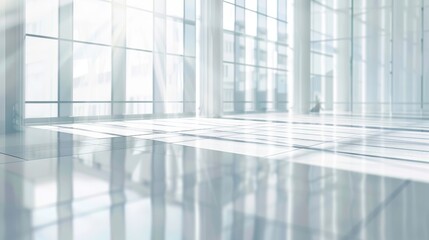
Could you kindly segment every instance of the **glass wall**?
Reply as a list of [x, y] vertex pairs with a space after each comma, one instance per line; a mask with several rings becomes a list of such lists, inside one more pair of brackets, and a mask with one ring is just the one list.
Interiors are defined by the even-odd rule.
[[342, 112], [351, 112], [362, 115], [371, 114], [394, 115], [409, 114], [419, 114], [424, 110], [429, 108], [425, 105], [428, 100], [428, 75], [426, 66], [428, 62], [427, 38], [428, 0], [414, 0], [351, 0], [347, 1], [333, 0], [312, 0], [312, 25], [311, 48], [312, 52], [311, 73], [311, 85], [312, 101], [319, 98], [325, 111]]
[[112, 118], [132, 115], [136, 116], [174, 114], [195, 114], [195, 103], [196, 25], [195, 0], [122, 0], [118, 1], [94, 0], [26, 0], [26, 73], [25, 106], [27, 119], [44, 118], [60, 119], [75, 118]]
[[321, 1], [312, 1], [311, 8], [311, 71], [310, 93], [312, 106], [317, 101], [321, 102], [325, 111], [348, 111], [350, 89], [350, 66], [349, 68], [351, 47], [350, 40], [350, 18], [351, 14], [349, 1], [319, 0]]
[[420, 113], [422, 106], [422, 102], [423, 94], [422, 90], [423, 78], [422, 66], [423, 56], [423, 24], [422, 5], [423, 1], [419, 0], [395, 0], [393, 7], [392, 50], [393, 48], [392, 65], [393, 80], [392, 87], [392, 112], [397, 114]]
[[286, 0], [225, 0], [223, 8], [224, 48], [224, 76], [223, 89], [224, 113], [261, 112], [278, 110], [277, 111], [287, 110], [287, 91], [288, 87], [287, 80], [287, 35]]
[[[195, 115], [198, 88], [196, 81], [198, 71], [196, 57], [198, 50], [196, 20], [197, 0], [26, 0], [26, 10], [25, 91], [25, 118], [43, 121], [50, 119], [110, 118], [135, 117], [151, 115]], [[336, 113], [347, 112], [358, 114], [404, 114], [429, 112], [429, 52], [429, 0], [311, 0], [311, 67], [310, 102], [321, 101], [323, 110]], [[294, 26], [293, 22], [288, 23], [286, 0], [223, 0], [223, 75], [223, 113], [286, 111], [289, 107], [288, 98], [292, 93], [287, 63], [287, 52], [292, 56], [294, 49], [288, 49], [287, 25]]]
[[353, 102], [353, 111], [356, 113], [379, 113], [383, 114], [390, 113], [391, 109], [392, 91], [392, 77], [391, 73], [392, 53], [392, 47], [391, 43], [392, 37], [392, 0], [371, 1], [365, 0], [354, 0], [353, 37]]

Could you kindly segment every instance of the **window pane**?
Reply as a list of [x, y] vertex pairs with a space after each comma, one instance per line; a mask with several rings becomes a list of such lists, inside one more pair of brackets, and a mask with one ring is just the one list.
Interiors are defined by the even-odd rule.
[[74, 46], [74, 59], [73, 63], [74, 67], [73, 72], [73, 101], [111, 101], [111, 48], [107, 47], [87, 44], [75, 43]]
[[26, 37], [26, 83], [25, 85], [26, 89], [25, 93], [26, 97], [26, 101], [56, 101], [58, 96], [58, 44], [57, 40], [46, 39], [30, 37]]
[[277, 41], [277, 20], [276, 20], [272, 18], [268, 18], [267, 29], [268, 40], [273, 41]]
[[268, 0], [267, 3], [267, 15], [274, 18], [277, 18], [277, 0]]
[[168, 114], [178, 114], [183, 113], [183, 103], [166, 103], [165, 106], [165, 113]]
[[153, 39], [156, 39], [154, 43], [154, 51], [157, 52], [165, 52], [166, 44], [166, 38], [165, 19], [160, 17], [155, 17], [154, 20], [155, 21], [154, 26], [155, 24], [154, 30], [154, 34], [155, 38]]
[[278, 41], [281, 42], [286, 43], [287, 41], [287, 27], [286, 23], [278, 21]]
[[183, 101], [183, 59], [182, 57], [172, 56], [167, 56], [166, 64], [167, 62], [166, 71], [167, 69], [166, 78], [166, 82], [165, 101]]
[[223, 56], [225, 61], [230, 61], [230, 62], [234, 61], [234, 35], [226, 32], [224, 34], [224, 41], [223, 45], [224, 51], [224, 56]]
[[243, 63], [245, 62], [246, 50], [246, 45], [245, 47], [246, 41], [244, 37], [235, 37], [235, 45], [236, 43], [235, 49], [236, 53], [235, 54], [235, 61], [238, 62]]
[[153, 1], [155, 0], [127, 0], [126, 2], [128, 6], [129, 6], [146, 10], [151, 11], [153, 11]]
[[252, 10], [257, 11], [257, 0], [247, 0], [245, 1], [246, 7], [247, 9], [251, 9]]
[[267, 64], [267, 42], [263, 40], [259, 40], [258, 42], [257, 40], [258, 46], [258, 50], [257, 61], [258, 59], [257, 64], [260, 66], [264, 66], [264, 68]]
[[106, 2], [98, 0], [74, 0], [74, 4], [73, 8], [74, 14], [74, 37], [76, 40], [99, 43], [107, 44], [111, 43], [112, 28], [111, 19], [112, 16], [111, 11], [111, 3]]
[[251, 65], [255, 64], [255, 58], [256, 48], [255, 39], [250, 37], [247, 37], [246, 40], [246, 64], [250, 64]]
[[228, 3], [224, 3], [223, 6], [223, 28], [226, 30], [234, 31], [235, 19], [235, 6], [233, 5]]
[[278, 19], [283, 21], [286, 22], [287, 20], [286, 14], [287, 10], [286, 4], [286, 0], [278, 0]]
[[184, 0], [166, 0], [166, 4], [167, 10], [166, 8], [167, 15], [176, 17], [183, 18], [184, 10]]
[[[279, 21], [278, 16], [285, 17], [286, 7], [286, 1], [280, 0], [237, 0], [231, 2], [235, 2], [235, 12], [230, 12], [231, 1], [224, 0], [224, 55], [224, 112], [237, 112], [286, 110], [286, 104], [279, 105], [275, 103], [276, 98], [286, 99], [286, 93], [279, 94], [277, 91], [285, 87], [278, 85], [284, 83], [279, 81], [277, 67], [286, 70], [287, 56], [287, 47], [286, 21]], [[235, 26], [228, 25], [230, 20], [227, 18], [235, 18]], [[230, 75], [230, 64], [234, 65], [234, 74]], [[231, 81], [234, 87], [232, 90], [229, 81]], [[233, 97], [231, 100], [231, 91], [233, 91]], [[279, 7], [285, 8], [279, 11]]]
[[245, 99], [246, 103], [245, 107], [246, 111], [253, 111], [255, 106], [254, 107], [255, 98], [256, 76], [257, 73], [255, 68], [253, 67], [247, 66], [246, 68], [246, 72], [245, 91]]
[[25, 104], [25, 118], [48, 118], [57, 117], [58, 115], [58, 104]]
[[126, 97], [127, 101], [153, 101], [153, 62], [152, 53], [137, 51], [127, 50], [127, 72], [126, 93]]
[[131, 48], [143, 49], [148, 50], [153, 50], [153, 14], [143, 11], [127, 8], [127, 21], [126, 25], [127, 29], [127, 46]]
[[167, 53], [179, 54], [183, 54], [183, 23], [170, 20], [167, 20], [167, 49]]
[[241, 33], [245, 33], [245, 12], [243, 8], [237, 7], [236, 6], [236, 10], [235, 15], [236, 13], [235, 31]]
[[153, 112], [153, 103], [127, 103], [126, 106], [126, 114], [152, 114]]
[[196, 17], [196, 1], [194, 0], [185, 0], [185, 18], [192, 21], [195, 21]]
[[30, 34], [42, 35], [46, 36], [57, 37], [58, 35], [58, 0], [26, 0], [26, 32]]
[[256, 36], [257, 32], [257, 14], [254, 12], [247, 10], [246, 11], [246, 21], [245, 25], [246, 33], [247, 35]]
[[[267, 14], [267, 4], [267, 0], [258, 0], [258, 12], [260, 13]], [[273, 0], [268, 0], [268, 1], [272, 1]]]
[[266, 38], [267, 36], [267, 17], [264, 15], [258, 14], [258, 32], [257, 30], [258, 37], [262, 38]]
[[223, 85], [224, 83], [223, 101], [228, 102], [232, 102], [234, 99], [234, 73], [235, 69], [234, 68], [234, 64], [230, 64], [224, 63], [224, 80]]
[[196, 52], [196, 30], [194, 25], [185, 24], [185, 55], [188, 56], [195, 56]]
[[278, 57], [276, 44], [274, 43], [269, 42], [267, 45], [267, 66], [271, 68], [276, 68], [277, 66], [277, 57]]
[[105, 116], [110, 115], [111, 111], [111, 104], [109, 103], [74, 103], [73, 106], [73, 116], [76, 117], [80, 117], [99, 116]]

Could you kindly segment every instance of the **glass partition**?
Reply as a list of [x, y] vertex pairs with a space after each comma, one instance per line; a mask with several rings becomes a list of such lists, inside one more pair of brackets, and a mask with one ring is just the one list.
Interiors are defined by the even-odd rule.
[[195, 115], [196, 53], [196, 0], [124, 0], [118, 1], [94, 0], [58, 0], [54, 1], [26, 0], [26, 78], [25, 117], [28, 122], [40, 122], [63, 120], [132, 118], [155, 115], [159, 116], [174, 115]]
[[225, 114], [232, 113], [278, 111], [285, 111], [288, 105], [287, 98], [287, 69], [286, 65], [287, 57], [287, 45], [288, 41], [286, 31], [287, 26], [286, 11], [286, 0], [265, 0], [239, 1], [225, 0], [223, 8], [224, 50], [223, 110]]

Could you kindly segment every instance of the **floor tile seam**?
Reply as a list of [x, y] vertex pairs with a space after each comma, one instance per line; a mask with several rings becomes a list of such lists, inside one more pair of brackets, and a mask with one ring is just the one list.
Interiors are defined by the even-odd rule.
[[[399, 167], [403, 167], [403, 165], [401, 164], [398, 163], [400, 162], [410, 164], [410, 162], [413, 164], [428, 164], [428, 162], [417, 161], [411, 160], [399, 160], [393, 159], [396, 160], [388, 163], [389, 165]], [[384, 157], [376, 156], [370, 156], [370, 159], [366, 159], [372, 162], [377, 163], [386, 164], [386, 162], [379, 162], [385, 159]], [[352, 155], [353, 156], [355, 154], [340, 152], [334, 152], [338, 155], [348, 156]], [[319, 152], [311, 149], [308, 150], [313, 151], [314, 151], [313, 153]], [[328, 165], [327, 168], [330, 168]], [[333, 150], [332, 153], [334, 153]]]
[[18, 160], [20, 161], [15, 161], [5, 162], [1, 163], [0, 161], [0, 166], [3, 167], [5, 167], [9, 164], [23, 163], [27, 161], [25, 160]]
[[275, 154], [264, 156], [264, 158], [272, 158], [276, 156], [284, 154], [298, 151], [303, 150], [312, 150], [309, 148], [314, 147], [315, 147], [319, 145], [325, 144], [325, 142], [321, 143], [318, 143], [307, 147], [303, 146], [302, 148], [295, 147], [294, 146], [292, 150], [283, 152], [281, 153]]
[[[391, 118], [390, 115], [380, 115], [382, 116], [374, 115], [368, 115], [364, 117], [375, 119], [373, 120], [378, 119], [388, 117], [388, 119], [408, 120], [428, 120], [429, 120], [429, 118], [426, 118], [426, 116], [417, 115], [413, 115], [413, 118], [411, 119], [407, 116], [409, 116], [409, 114], [403, 114], [403, 116], [398, 116]], [[324, 116], [328, 116], [333, 117], [339, 116], [348, 118], [359, 117], [360, 117], [359, 115], [355, 116], [346, 115], [344, 114], [340, 114], [336, 113], [335, 115], [333, 114], [328, 114]]]
[[[370, 126], [364, 125], [366, 126], [358, 125], [337, 124], [329, 123], [313, 123], [305, 122], [287, 121], [281, 120], [283, 121], [277, 120], [268, 120], [250, 119], [251, 121], [266, 122], [282, 123], [297, 124], [309, 125], [320, 126], [320, 125], [327, 126], [336, 126], [354, 128], [374, 129], [387, 130], [403, 131], [418, 132], [428, 132], [429, 134], [429, 130], [423, 129], [416, 129], [398, 128], [392, 127], [374, 126]], [[232, 118], [232, 119], [241, 120], [246, 120], [244, 119], [236, 118]]]
[[[203, 137], [207, 139], [203, 139], [206, 140], [214, 140], [227, 141], [234, 142], [245, 143], [261, 145], [268, 146], [286, 147], [290, 147], [292, 146], [282, 145], [277, 144], [273, 145], [268, 143], [256, 142], [251, 142], [243, 140], [233, 139], [226, 139], [222, 137], [209, 136], [205, 136]], [[233, 136], [237, 134], [234, 134], [230, 136]], [[194, 136], [190, 134], [189, 134], [187, 135]], [[193, 140], [191, 141], [195, 141], [197, 140]], [[196, 134], [195, 136], [197, 136]]]
[[[390, 157], [375, 155], [367, 154], [363, 154], [350, 152], [334, 150], [323, 148], [315, 148], [319, 145], [325, 144], [326, 143], [323, 143], [314, 145], [310, 146], [304, 147], [299, 147], [295, 146], [294, 148], [298, 148], [300, 150], [310, 150], [316, 152], [327, 152], [336, 154], [340, 154], [356, 156], [370, 157], [376, 161], [377, 158], [381, 158], [386, 159], [398, 161], [411, 163], [428, 164], [429, 162], [427, 161], [417, 160], [404, 158]], [[276, 153], [275, 155], [269, 157], [273, 157], [277, 155]], [[283, 154], [287, 153], [288, 152], [284, 152]]]
[[386, 143], [398, 143], [407, 144], [422, 145], [426, 146], [429, 144], [429, 140], [426, 142], [428, 143], [422, 142], [411, 141], [399, 139], [395, 139], [389, 138], [391, 137], [386, 138], [382, 136], [380, 137], [382, 137], [381, 139], [377, 138], [381, 136], [379, 136], [373, 137], [374, 136], [369, 136], [365, 138], [362, 140], [367, 141], [377, 142]]
[[[429, 150], [427, 151], [425, 150], [409, 149], [394, 147], [384, 146], [380, 146], [368, 144], [360, 144], [359, 142], [365, 141], [368, 138], [362, 138], [350, 139], [350, 141], [346, 141], [349, 140], [346, 136], [346, 138], [342, 138], [338, 141], [339, 140], [332, 141], [328, 141], [325, 143], [330, 143], [334, 144], [348, 146], [346, 145], [360, 146], [369, 147], [382, 148], [387, 149], [385, 148], [397, 150], [402, 150], [414, 152], [429, 152]], [[395, 141], [391, 141], [394, 143], [396, 142]], [[397, 142], [395, 143], [400, 143], [401, 142]], [[423, 144], [418, 144], [421, 145], [425, 145]]]
[[350, 231], [341, 238], [341, 239], [346, 240], [355, 239], [357, 238], [359, 233], [369, 225], [375, 218], [381, 214], [381, 212], [385, 211], [386, 209], [389, 205], [394, 200], [403, 192], [403, 190], [409, 186], [411, 182], [410, 180], [405, 180], [395, 190], [391, 192], [389, 196], [388, 196], [377, 206], [363, 219], [358, 223], [353, 226]]
[[382, 156], [370, 154], [365, 154], [350, 152], [334, 150], [319, 148], [302, 148], [304, 149], [322, 152], [326, 152], [338, 154], [339, 153], [349, 155], [365, 157], [376, 158], [380, 158], [398, 161], [408, 162], [421, 163], [425, 164], [429, 164], [429, 161], [425, 161], [412, 159], [402, 158], [396, 157], [392, 157]]
[[[147, 134], [130, 135], [123, 135], [111, 133], [104, 132], [100, 131], [85, 129], [66, 126], [62, 126], [58, 128], [63, 128], [67, 129], [85, 131], [94, 133], [110, 135], [114, 137], [129, 137], [142, 135], [146, 135]], [[73, 135], [77, 135], [79, 136], [81, 134], [67, 133]], [[103, 139], [110, 139], [108, 138], [100, 138]], [[51, 131], [53, 130], [56, 131], [53, 128]], [[60, 132], [59, 130], [58, 132]], [[150, 132], [149, 134], [151, 134]], [[99, 139], [98, 137], [97, 139]]]
[[[364, 116], [360, 115], [348, 116], [340, 114], [299, 114], [294, 116], [295, 118], [308, 119], [316, 116], [320, 118], [321, 117], [328, 120], [346, 120], [365, 121], [367, 120], [375, 122], [385, 121], [387, 120], [390, 122], [408, 123], [411, 121], [423, 121], [428, 119], [416, 118], [411, 118], [413, 119], [402, 117], [392, 117], [388, 116], [388, 118], [384, 117], [372, 116]], [[225, 118], [230, 119], [240, 116], [244, 117], [244, 119], [259, 117], [262, 115], [260, 114], [254, 115], [242, 114], [240, 115], [226, 115]], [[268, 115], [272, 117], [279, 118], [285, 118], [290, 117], [290, 114], [275, 113], [273, 114], [268, 113]], [[365, 118], [365, 120], [362, 119]]]
[[[26, 151], [15, 151], [8, 153], [11, 154], [28, 153], [32, 153], [43, 152], [48, 151], [52, 149], [61, 149], [62, 151], [75, 149], [76, 148], [81, 148], [100, 147], [106, 147], [111, 145], [108, 143], [100, 143], [98, 144], [92, 144], [76, 146], [68, 147], [62, 147], [56, 146], [52, 148], [53, 147], [47, 147], [43, 149], [34, 150]], [[24, 159], [23, 157], [22, 159]]]
[[[224, 137], [229, 137], [239, 135], [243, 133], [235, 133], [231, 135], [221, 136], [202, 136], [209, 139], [227, 140], [225, 141], [233, 140], [235, 139], [228, 139]], [[271, 140], [263, 139], [257, 139], [262, 141], [266, 141], [268, 142], [263, 144], [265, 144], [269, 145], [272, 143], [268, 143]], [[330, 142], [334, 142], [330, 140], [325, 141], [321, 142], [320, 142], [315, 145], [322, 144]], [[264, 135], [258, 134], [259, 135], [249, 133], [250, 135], [261, 136], [265, 136], [269, 137], [268, 135]], [[194, 136], [198, 136], [200, 135], [186, 134], [182, 134], [185, 135]], [[293, 138], [292, 139], [304, 140], [308, 140], [309, 139]], [[292, 147], [297, 145], [293, 145], [288, 145]], [[280, 145], [284, 143], [280, 142], [279, 142]], [[340, 139], [344, 138], [343, 136], [342, 138], [338, 138]], [[302, 145], [298, 145], [297, 146], [301, 146]]]
[[[411, 132], [406, 136], [392, 136], [392, 134], [396, 134], [400, 133], [402, 134], [405, 132], [400, 132], [393, 130], [389, 130], [382, 133], [384, 134], [380, 136], [391, 137], [409, 138], [415, 139], [414, 138], [422, 140], [429, 140], [429, 133], [427, 132]], [[417, 137], [412, 135], [413, 134], [417, 134], [415, 133], [420, 133], [424, 135], [424, 136], [422, 136]], [[426, 137], [428, 138], [424, 137], [425, 136], [428, 136]]]
[[[152, 131], [152, 133], [146, 133], [127, 135], [122, 135], [109, 132], [98, 131], [94, 130], [82, 129], [83, 128], [65, 126], [61, 126], [60, 128], [73, 129], [84, 131], [92, 132], [102, 134], [111, 135], [117, 137], [132, 137], [149, 135], [160, 134], [179, 133], [184, 130], [181, 130], [172, 131], [166, 130], [159, 130], [151, 129], [153, 130], [147, 129], [147, 131]], [[78, 135], [80, 134], [67, 133], [70, 134], [74, 135]], [[207, 130], [205, 129], [198, 129], [201, 130]], [[189, 131], [187, 130], [185, 130], [185, 131]], [[104, 138], [107, 139], [109, 138]]]
[[81, 134], [70, 133], [66, 132], [61, 132], [60, 129], [73, 130], [85, 131], [86, 132], [98, 134], [110, 135], [112, 137], [107, 137], [99, 138], [87, 136], [85, 136], [89, 138], [100, 139], [108, 139], [114, 137], [123, 137], [123, 135], [120, 135], [111, 133], [107, 133], [93, 130], [77, 128], [70, 126], [55, 126], [55, 129], [39, 129], [41, 130], [52, 131], [67, 134], [82, 136]]
[[[79, 154], [74, 153], [57, 156], [50, 157], [34, 158], [29, 158], [15, 157], [23, 160], [22, 162], [38, 161], [43, 160], [52, 160], [61, 158], [78, 156], [96, 153], [107, 152], [118, 151], [122, 150], [135, 149], [137, 150], [144, 149], [150, 146], [160, 145], [165, 144], [170, 144], [168, 143], [162, 142], [150, 139], [146, 140], [148, 141], [152, 141], [153, 142], [146, 146], [133, 147], [129, 147], [110, 149], [94, 151], [92, 151], [85, 153], [77, 153]], [[18, 163], [21, 161], [17, 161]]]
[[[284, 132], [284, 134], [282, 132], [276, 131], [277, 132], [271, 131], [266, 131], [272, 133], [274, 133], [272, 132], [285, 135], [296, 135], [315, 136], [323, 136], [335, 138], [349, 138], [357, 135], [355, 135], [350, 134], [349, 136], [335, 136], [334, 134], [330, 135], [320, 134], [316, 133], [312, 133], [308, 132], [309, 133], [291, 132]], [[265, 131], [261, 130], [259, 130], [255, 132], [243, 133], [239, 133], [242, 134], [246, 134], [262, 136], [269, 136], [271, 135], [267, 135], [261, 134]], [[274, 137], [278, 137], [287, 138], [287, 137], [272, 135], [270, 136]], [[367, 136], [365, 135], [358, 135], [361, 137]], [[328, 133], [330, 132], [325, 132]]]
[[[399, 150], [403, 150], [413, 152], [428, 152], [429, 154], [429, 150], [423, 150], [411, 149], [395, 147], [383, 146], [374, 145], [370, 144], [363, 144], [350, 142], [340, 142], [348, 139], [341, 139], [341, 141], [328, 141], [324, 143], [331, 143], [335, 144], [335, 143], [339, 145], [344, 145], [339, 147], [343, 147], [349, 145], [358, 146], [369, 147], [385, 149]], [[362, 141], [365, 139], [356, 139], [356, 141]], [[350, 140], [352, 140], [351, 138]]]
[[[332, 142], [331, 140], [321, 141], [323, 140], [314, 140], [302, 138], [296, 137], [290, 138], [286, 137], [274, 136], [270, 136], [276, 138], [281, 138], [287, 140], [285, 139], [290, 140], [288, 139], [292, 140], [293, 143], [294, 140], [301, 141], [314, 141], [312, 142], [317, 141], [318, 143], [316, 144], [321, 144], [325, 143]], [[267, 137], [271, 137], [267, 135], [257, 135], [251, 134], [255, 136], [259, 136], [263, 137], [265, 136]], [[269, 141], [268, 140], [269, 139], [258, 139], [261, 140], [265, 140]], [[277, 142], [284, 143], [280, 141], [279, 141]], [[270, 141], [272, 141], [273, 140], [269, 140]]]
[[[127, 137], [134, 137], [150, 135], [157, 134], [182, 134], [189, 131], [202, 131], [213, 130], [217, 131], [216, 129], [200, 129], [194, 130], [196, 129], [192, 129], [188, 130], [180, 130], [176, 131], [160, 130], [152, 130], [155, 131], [159, 131], [155, 133], [150, 133], [134, 135], [126, 136]], [[218, 131], [220, 132], [222, 132], [223, 131]]]
[[[429, 150], [423, 150], [411, 149], [396, 147], [382, 146], [372, 145], [364, 144], [350, 143], [346, 143], [348, 144], [343, 144], [347, 146], [353, 145], [351, 146], [358, 146], [367, 147], [383, 149], [392, 150], [402, 150], [408, 152], [420, 152], [422, 153], [427, 152], [429, 156]], [[428, 156], [428, 160], [429, 158]]]
[[11, 157], [16, 159], [25, 160], [24, 158], [12, 155], [13, 154], [4, 153], [0, 152], [0, 155], [3, 155], [7, 157]]

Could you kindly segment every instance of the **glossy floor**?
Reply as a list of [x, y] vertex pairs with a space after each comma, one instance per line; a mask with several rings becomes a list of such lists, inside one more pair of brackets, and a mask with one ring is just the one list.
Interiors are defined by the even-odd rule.
[[0, 140], [0, 239], [189, 239], [215, 240], [220, 239], [377, 239], [429, 239], [429, 121], [421, 119], [388, 119], [341, 116], [295, 116], [284, 114], [234, 115], [224, 119], [197, 119], [193, 118], [92, 123], [29, 127], [19, 133], [2, 136]]

